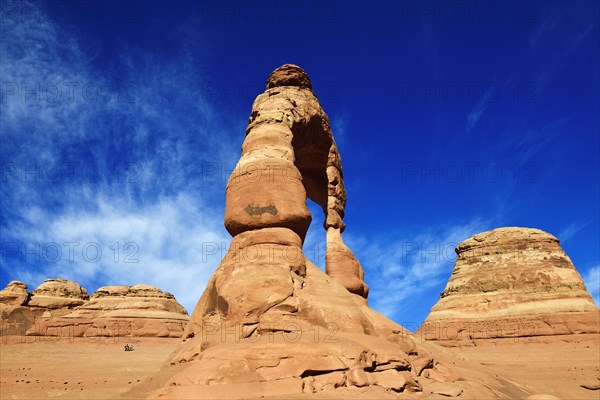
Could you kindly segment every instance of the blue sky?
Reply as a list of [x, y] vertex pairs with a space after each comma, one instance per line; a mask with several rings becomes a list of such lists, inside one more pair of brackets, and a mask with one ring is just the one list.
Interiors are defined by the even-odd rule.
[[[78, 281], [91, 293], [102, 285], [148, 283], [174, 293], [190, 313], [231, 240], [223, 226], [225, 180], [237, 161], [253, 99], [262, 92], [269, 72], [286, 62], [301, 65], [310, 75], [316, 93], [330, 118], [342, 157], [348, 197], [345, 239], [365, 267], [371, 306], [414, 330], [422, 321], [444, 287], [452, 269], [455, 245], [473, 234], [501, 226], [537, 227], [558, 236], [598, 303], [600, 292], [599, 4], [595, 2], [369, 2], [229, 2], [18, 2], [2, 2], [0, 26], [2, 213], [1, 287], [13, 279], [25, 281], [32, 289], [46, 278], [60, 276]], [[310, 203], [313, 220], [305, 245], [305, 254], [322, 267], [324, 240], [322, 211]]]

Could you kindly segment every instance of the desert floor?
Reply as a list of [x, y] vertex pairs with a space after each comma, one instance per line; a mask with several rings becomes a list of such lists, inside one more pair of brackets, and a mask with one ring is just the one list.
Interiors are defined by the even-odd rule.
[[[18, 337], [17, 343], [0, 342], [0, 399], [46, 399], [50, 398], [89, 399], [103, 399], [118, 398], [145, 377], [160, 370], [163, 363], [180, 342], [180, 339], [131, 339], [127, 343], [123, 338], [95, 339], [61, 339], [41, 337], [27, 337], [28, 343], [21, 343], [24, 339]], [[126, 343], [133, 345], [134, 351], [129, 352], [123, 351]]]
[[563, 400], [580, 399], [600, 399], [600, 389], [594, 390], [585, 389], [581, 385], [598, 387], [600, 383], [600, 335], [577, 335], [569, 338], [558, 336], [552, 337], [505, 339], [478, 343], [476, 347], [449, 348], [450, 352], [464, 359], [476, 362], [495, 370], [497, 374], [532, 393], [553, 395]]
[[[128, 342], [136, 349], [131, 352], [124, 352], [124, 338], [101, 339], [97, 340], [37, 338], [28, 337], [25, 344], [21, 338], [0, 341], [0, 399], [46, 399], [50, 398], [71, 399], [125, 399], [142, 398], [164, 383], [158, 372], [169, 355], [178, 345], [180, 339], [133, 339]], [[559, 338], [530, 341], [509, 339], [493, 343], [481, 343], [473, 347], [450, 348], [443, 351], [446, 355], [482, 364], [529, 393], [550, 394], [563, 399], [600, 399], [600, 390], [585, 389], [579, 385], [598, 384], [600, 375], [600, 345], [598, 335], [580, 335], [574, 340], [564, 341]], [[358, 390], [338, 390], [328, 393], [300, 397], [304, 398], [398, 398], [395, 393]], [[156, 377], [151, 384], [139, 385], [149, 374]]]

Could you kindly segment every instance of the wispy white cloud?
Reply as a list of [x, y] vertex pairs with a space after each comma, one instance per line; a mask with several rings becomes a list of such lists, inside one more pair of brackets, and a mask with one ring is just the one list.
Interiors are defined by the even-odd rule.
[[480, 119], [487, 108], [489, 104], [494, 88], [493, 86], [489, 86], [491, 87], [484, 93], [475, 106], [466, 116], [467, 123], [466, 124], [466, 131], [468, 135], [471, 132]]
[[573, 44], [575, 47], [579, 45], [588, 35], [593, 30], [596, 25], [596, 21], [592, 21], [583, 31], [576, 33], [576, 35], [573, 39]]
[[[226, 169], [234, 166], [243, 136], [228, 121], [246, 119], [220, 115], [198, 92], [202, 82], [199, 61], [187, 51], [184, 36], [181, 52], [169, 59], [153, 60], [135, 53], [124, 55], [118, 76], [94, 68], [77, 41], [49, 19], [32, 3], [22, 2], [21, 6], [34, 11], [3, 15], [0, 69], [3, 81], [0, 119], [2, 142], [2, 261], [3, 279], [21, 279], [33, 287], [46, 278], [60, 276], [76, 280], [91, 290], [103, 285], [148, 283], [172, 292], [190, 312], [220, 260], [222, 248], [228, 245], [229, 238], [222, 225]], [[137, 263], [125, 263], [123, 258], [136, 250]], [[30, 254], [14, 254], [14, 244], [27, 250]], [[67, 243], [79, 243], [72, 258]], [[101, 248], [102, 256], [95, 261], [95, 248]], [[56, 258], [57, 245], [63, 253]], [[206, 176], [208, 164], [212, 174]]]
[[531, 33], [529, 37], [529, 43], [531, 48], [535, 48], [545, 35], [553, 30], [558, 26], [562, 19], [560, 14], [557, 13], [552, 15], [543, 15], [540, 19], [539, 23], [535, 26]]
[[[37, 285], [49, 277], [63, 277], [77, 281], [93, 291], [100, 285], [148, 283], [174, 293], [180, 302], [191, 312], [206, 283], [226, 251], [230, 238], [221, 227], [222, 221], [219, 215], [185, 194], [174, 197], [164, 198], [151, 205], [139, 208], [136, 204], [123, 199], [108, 199], [99, 194], [84, 201], [96, 203], [97, 210], [91, 212], [80, 209], [54, 216], [44, 211], [34, 210], [29, 214], [34, 224], [27, 223], [11, 227], [11, 231], [18, 239], [4, 244], [6, 250], [9, 243], [24, 247], [28, 250], [18, 258], [21, 262], [13, 267], [12, 274], [32, 285]], [[45, 265], [37, 271], [29, 267], [37, 259]]]
[[583, 276], [584, 282], [588, 291], [592, 296], [596, 305], [596, 306], [600, 307], [600, 265], [589, 269], [588, 273]]
[[583, 229], [591, 224], [592, 220], [584, 222], [576, 222], [572, 223], [566, 227], [560, 232], [558, 237], [561, 243], [565, 243], [569, 241]]
[[[540, 16], [539, 24], [535, 26], [530, 35], [529, 41], [532, 49], [542, 52], [543, 46], [538, 45], [545, 39], [552, 44], [551, 57], [548, 61], [542, 64], [542, 69], [535, 74], [537, 97], [541, 96], [545, 88], [555, 75], [573, 60], [573, 53], [585, 45], [585, 40], [596, 27], [596, 21], [594, 16], [597, 12], [589, 12], [588, 15], [582, 14], [572, 20], [577, 21], [577, 25], [568, 30], [562, 29], [555, 29], [562, 24], [569, 24], [569, 18], [564, 15], [565, 10], [559, 10], [556, 6], [556, 4], [548, 3], [549, 7], [544, 7], [545, 12]], [[571, 11], [582, 11], [580, 7], [586, 7], [585, 3], [575, 4]], [[591, 51], [595, 51], [597, 44], [593, 41], [588, 41], [588, 45]], [[555, 37], [550, 37], [553, 33]]]
[[426, 293], [434, 303], [439, 293], [427, 293], [437, 287], [441, 292], [450, 275], [455, 259], [455, 247], [470, 236], [495, 227], [488, 221], [475, 219], [465, 224], [454, 226], [442, 226], [432, 227], [427, 230], [418, 232], [407, 232], [369, 237], [349, 235], [344, 239], [354, 252], [365, 269], [366, 279], [372, 290], [369, 300], [370, 306], [391, 318], [404, 323], [409, 321], [418, 326], [423, 320], [417, 320], [413, 313], [414, 309], [422, 309], [421, 296]]
[[506, 150], [512, 154], [517, 155], [520, 163], [524, 164], [531, 160], [554, 141], [563, 132], [564, 126], [571, 118], [567, 116], [555, 120], [542, 126], [521, 130], [516, 130], [512, 134], [507, 136], [507, 138], [502, 145]]
[[340, 112], [329, 118], [331, 119], [331, 128], [335, 139], [337, 144], [341, 147], [345, 144], [347, 137], [347, 130], [349, 125], [350, 115], [346, 112]]

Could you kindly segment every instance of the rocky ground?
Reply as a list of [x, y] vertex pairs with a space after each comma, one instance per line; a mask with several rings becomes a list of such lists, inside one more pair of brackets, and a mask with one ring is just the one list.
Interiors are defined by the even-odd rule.
[[[168, 371], [159, 372], [171, 353], [180, 343], [180, 339], [158, 338], [136, 338], [129, 341], [135, 350], [130, 352], [124, 352], [125, 338], [119, 338], [77, 338], [73, 340], [53, 338], [29, 337], [25, 339], [12, 338], [11, 342], [3, 341], [0, 346], [0, 399], [46, 399], [50, 398], [73, 399], [127, 399], [144, 398], [163, 384], [172, 374]], [[440, 350], [445, 356], [454, 358], [458, 361], [475, 363], [474, 367], [493, 373], [501, 381], [507, 381], [514, 385], [514, 399], [524, 399], [531, 395], [545, 394], [547, 399], [557, 398], [562, 399], [599, 399], [600, 391], [582, 387], [600, 387], [600, 346], [597, 335], [579, 335], [573, 340], [542, 338], [527, 341], [510, 339], [482, 342], [477, 346], [446, 348]], [[284, 398], [338, 399], [365, 398], [404, 398], [403, 394], [387, 390], [377, 386], [361, 388], [342, 388], [318, 393], [275, 397]], [[420, 398], [440, 399], [449, 397], [423, 393]], [[483, 399], [480, 397], [470, 397], [466, 391], [457, 398], [464, 399]], [[497, 393], [498, 398], [509, 398], [506, 393]], [[491, 385], [497, 382], [487, 382]]]

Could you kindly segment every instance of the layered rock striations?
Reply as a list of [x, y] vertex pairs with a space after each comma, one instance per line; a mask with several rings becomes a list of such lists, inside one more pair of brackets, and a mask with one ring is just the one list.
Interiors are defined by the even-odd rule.
[[[236, 237], [241, 234], [257, 244], [270, 243], [266, 237], [285, 237], [286, 245], [293, 247], [301, 254], [301, 244], [311, 222], [311, 215], [306, 205], [307, 197], [321, 206], [325, 214], [324, 228], [327, 232], [327, 273], [351, 292], [367, 299], [368, 288], [364, 282], [364, 272], [358, 261], [344, 243], [341, 234], [345, 228], [343, 221], [346, 197], [340, 156], [330, 128], [329, 120], [313, 92], [309, 77], [298, 66], [287, 64], [274, 71], [268, 79], [267, 90], [256, 98], [253, 105], [240, 158], [233, 173], [229, 179], [226, 191], [225, 226], [237, 245]], [[302, 257], [298, 257], [298, 263], [303, 264]]]
[[0, 334], [5, 335], [23, 335], [28, 331], [35, 328], [36, 322], [53, 316], [57, 317], [67, 314], [75, 308], [84, 304], [88, 298], [87, 292], [79, 284], [60, 278], [55, 279], [47, 279], [37, 288], [29, 293], [27, 291], [27, 285], [22, 282], [16, 281], [10, 282], [4, 290], [0, 291]]
[[173, 295], [152, 286], [141, 284], [131, 286], [107, 286], [99, 288], [95, 293], [90, 296], [90, 300], [70, 313], [57, 318], [40, 321], [35, 328], [28, 331], [27, 335], [45, 335], [83, 337], [180, 337], [189, 319], [187, 312], [175, 299]]
[[25, 284], [13, 281], [0, 294], [0, 310], [2, 310], [2, 335], [82, 337], [180, 337], [189, 319], [187, 312], [176, 300], [173, 295], [151, 286], [142, 284], [131, 286], [104, 286], [88, 297], [86, 290], [74, 282], [59, 278], [47, 280], [31, 293], [27, 293]]
[[[287, 64], [277, 69], [269, 77], [266, 91], [258, 96], [253, 105], [240, 159], [228, 182], [226, 193], [225, 226], [233, 237], [229, 251], [209, 281], [185, 331], [184, 342], [170, 359], [173, 377], [152, 396], [156, 398], [235, 398], [265, 395], [294, 395], [346, 388], [378, 387], [382, 390], [419, 394], [436, 382], [457, 396], [463, 389], [441, 363], [415, 344], [407, 330], [367, 307], [367, 288], [362, 267], [341, 238], [346, 200], [340, 156], [331, 132], [328, 119], [312, 90], [310, 79], [299, 67]], [[307, 260], [302, 251], [303, 240], [312, 218], [306, 205], [307, 197], [320, 204], [326, 216], [324, 225], [327, 241], [326, 274]]]
[[[27, 307], [21, 307], [27, 304], [31, 295], [27, 291], [27, 285], [19, 281], [11, 281], [4, 290], [0, 290], [0, 335], [2, 336], [23, 334], [26, 330], [30, 328], [35, 317], [36, 313]], [[37, 312], [37, 316], [41, 316], [42, 312]]]
[[600, 332], [600, 314], [575, 267], [554, 236], [538, 229], [509, 227], [500, 228], [474, 235], [456, 247], [457, 258], [451, 276], [444, 291], [419, 330], [419, 334], [424, 338], [444, 344], [452, 345], [479, 339], [564, 335]]
[[47, 279], [39, 286], [35, 290], [31, 292], [32, 296], [28, 303], [29, 307], [37, 307], [51, 309], [70, 309], [85, 304], [89, 297], [85, 289], [81, 287], [78, 283], [60, 278], [55, 279]]

